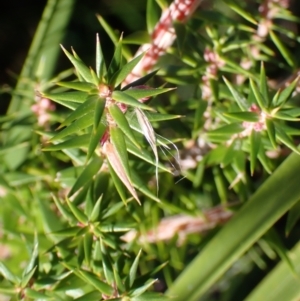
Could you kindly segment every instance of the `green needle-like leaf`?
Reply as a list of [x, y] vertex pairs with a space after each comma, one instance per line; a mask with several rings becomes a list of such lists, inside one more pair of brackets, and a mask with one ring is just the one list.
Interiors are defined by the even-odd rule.
[[274, 168], [273, 165], [272, 165], [269, 157], [267, 157], [265, 150], [262, 144], [259, 150], [258, 157], [259, 160], [264, 168], [267, 172], [267, 173], [272, 174]]
[[147, 115], [148, 120], [151, 122], [155, 122], [171, 120], [181, 118], [185, 116], [180, 115], [163, 114], [157, 113], [152, 113], [148, 112]]
[[68, 101], [76, 103], [81, 103], [85, 102], [88, 96], [89, 95], [85, 92], [77, 91], [76, 92], [72, 92], [56, 93], [43, 93], [43, 97], [48, 98], [54, 101], [59, 103], [59, 101]]
[[255, 95], [255, 98], [261, 109], [265, 111], [268, 107], [268, 103], [267, 101], [257, 87], [255, 83], [251, 78], [250, 80], [250, 86], [252, 90], [254, 95]]
[[76, 218], [78, 222], [83, 223], [81, 224], [86, 225], [88, 223], [88, 219], [84, 213], [75, 205], [74, 205], [72, 201], [71, 201], [67, 198], [66, 197], [66, 201], [71, 211]]
[[219, 128], [215, 130], [209, 132], [208, 135], [209, 136], [213, 137], [215, 136], [232, 135], [240, 132], [244, 130], [244, 128], [241, 123], [233, 123], [226, 125]]
[[129, 275], [128, 273], [128, 277], [127, 279], [129, 288], [131, 288], [132, 287], [136, 277], [137, 268], [138, 268], [139, 261], [141, 254], [141, 250], [140, 250], [133, 263], [130, 268]]
[[276, 133], [274, 124], [272, 120], [268, 118], [267, 117], [266, 122], [268, 136], [274, 149], [276, 149], [277, 145], [276, 140]]
[[39, 263], [39, 259], [38, 254], [39, 256], [39, 250], [38, 237], [36, 233], [35, 232], [34, 238], [34, 242], [33, 249], [30, 260], [23, 272], [21, 286], [24, 288], [33, 276], [35, 272], [38, 267]]
[[267, 78], [265, 72], [265, 70], [263, 62], [261, 63], [260, 78], [260, 90], [263, 97], [263, 98], [267, 100], [267, 105], [269, 108], [270, 103], [269, 98], [269, 93], [268, 89]]
[[4, 264], [5, 263], [0, 262], [0, 272], [5, 279], [6, 279], [14, 284], [19, 284], [20, 281], [18, 277], [13, 274]]
[[83, 270], [78, 270], [78, 272], [82, 277], [85, 280], [99, 291], [109, 296], [113, 295], [113, 289], [107, 284], [99, 279], [99, 277], [87, 271]]
[[[119, 40], [119, 36], [117, 36], [116, 31], [107, 23], [103, 17], [98, 14], [96, 16], [101, 25], [110, 38], [116, 47], [116, 44], [117, 46]], [[125, 58], [128, 60], [132, 57], [132, 55], [129, 49], [129, 48], [122, 46], [122, 51]]]
[[153, 96], [162, 94], [176, 89], [176, 88], [135, 88], [133, 86], [133, 88], [125, 90], [122, 91], [125, 93], [133, 97], [134, 98], [139, 100], [140, 99], [151, 97]]
[[253, 122], [257, 122], [259, 119], [259, 115], [257, 113], [253, 112], [230, 112], [228, 113], [224, 113], [225, 116], [234, 119], [241, 121]]
[[92, 95], [88, 97], [86, 101], [81, 104], [64, 120], [58, 128], [59, 129], [68, 125], [73, 121], [80, 118], [88, 113], [92, 112], [95, 110], [95, 106], [97, 99], [98, 101], [98, 96], [96, 95]]
[[257, 160], [257, 156], [259, 152], [261, 141], [261, 136], [259, 132], [252, 130], [249, 139], [250, 137], [250, 169], [251, 175], [253, 175], [255, 170]]
[[26, 298], [30, 298], [32, 300], [47, 300], [47, 299], [51, 300], [52, 298], [48, 294], [44, 292], [40, 292], [35, 290], [28, 287], [24, 290], [24, 295], [26, 295]]
[[280, 126], [276, 126], [276, 136], [278, 140], [279, 140], [289, 148], [295, 152], [300, 155], [300, 151], [295, 145], [292, 139], [286, 134], [284, 130], [282, 130]]
[[[113, 144], [106, 142], [103, 148], [109, 162], [114, 172], [119, 178], [123, 183], [131, 194], [137, 201], [140, 205], [140, 202], [135, 190], [131, 182], [129, 174], [128, 157], [126, 151], [126, 145], [124, 139], [123, 134], [120, 135], [117, 131], [114, 131], [112, 136], [114, 141]], [[124, 201], [124, 195], [123, 191], [122, 186], [120, 186], [117, 180], [114, 180], [117, 188], [122, 199], [126, 204], [126, 198]], [[125, 144], [125, 149], [123, 150], [122, 148]], [[118, 137], [121, 139], [118, 141]], [[124, 157], [121, 155], [124, 154]], [[116, 149], [115, 144], [117, 147]]]
[[114, 282], [114, 276], [112, 268], [111, 261], [109, 254], [107, 251], [102, 239], [100, 239], [101, 252], [102, 258], [102, 264], [105, 277], [106, 280], [108, 284], [112, 285]]
[[141, 192], [146, 196], [153, 200], [157, 202], [160, 202], [160, 199], [151, 192], [148, 188], [146, 184], [145, 184], [134, 170], [131, 170], [131, 176], [134, 187]]
[[117, 154], [120, 159], [120, 162], [129, 178], [130, 178], [130, 170], [127, 152], [126, 143], [124, 137], [124, 135], [119, 127], [115, 126], [111, 126], [109, 130], [110, 132], [111, 141]]
[[151, 39], [147, 31], [137, 31], [130, 34], [123, 38], [123, 44], [130, 44], [139, 45], [146, 44], [151, 42]]
[[115, 51], [111, 60], [111, 61], [107, 70], [107, 78], [109, 85], [112, 85], [113, 75], [121, 68], [122, 64], [122, 58], [123, 60], [122, 53], [122, 34], [117, 44], [116, 45]]
[[43, 151], [54, 151], [72, 148], [78, 148], [85, 147], [87, 148], [89, 144], [90, 138], [90, 134], [84, 134], [86, 135], [81, 135], [76, 137], [72, 137], [72, 138], [65, 141], [61, 143], [56, 144], [43, 148]]
[[[84, 233], [80, 233], [81, 238], [79, 242], [77, 243], [78, 245], [78, 254], [76, 260], [77, 258], [77, 266], [81, 266], [85, 258], [84, 247], [84, 239], [81, 237], [85, 234]], [[86, 230], [87, 228], [86, 226], [84, 229], [80, 229], [82, 230]], [[79, 232], [78, 231], [77, 236], [79, 236]]]
[[257, 25], [257, 21], [253, 18], [251, 14], [250, 14], [244, 10], [237, 4], [233, 1], [229, 0], [226, 0], [225, 3], [233, 10], [238, 14], [248, 21], [252, 23], [253, 25]]
[[84, 92], [88, 92], [92, 91], [92, 90], [97, 88], [96, 86], [90, 83], [84, 82], [75, 81], [73, 82], [57, 82], [56, 85], [63, 87], [80, 91]]
[[134, 135], [133, 131], [130, 126], [124, 114], [121, 110], [116, 104], [111, 104], [113, 105], [108, 106], [108, 109], [110, 114], [119, 127], [123, 132], [131, 141], [136, 147], [140, 148], [139, 144], [136, 139]]
[[[131, 300], [147, 300], [147, 298], [146, 296], [143, 298], [142, 294], [148, 290], [149, 288], [153, 286], [153, 285], [157, 280], [158, 279], [151, 280], [153, 279], [149, 279], [144, 285], [138, 288], [133, 290], [131, 294], [132, 297]], [[151, 300], [153, 298], [153, 294], [150, 299]]]
[[[127, 202], [127, 199], [125, 190], [126, 184], [123, 182], [125, 181], [129, 187], [131, 187], [131, 183], [129, 179], [127, 177], [126, 179], [126, 174], [122, 174], [120, 175], [124, 177], [124, 181], [120, 179], [119, 173], [118, 175], [115, 171], [115, 169], [110, 163], [109, 161], [108, 163], [109, 171], [114, 184], [121, 199], [126, 206]], [[119, 168], [118, 165], [116, 168]], [[113, 158], [110, 159], [113, 160]], [[125, 185], [125, 187], [123, 186]]]
[[113, 205], [109, 208], [105, 208], [107, 209], [103, 212], [103, 214], [102, 218], [105, 219], [115, 214], [119, 211], [124, 207], [122, 203], [120, 202], [117, 203]]
[[156, 136], [153, 128], [151, 124], [143, 111], [137, 108], [136, 110], [135, 110], [138, 122], [143, 134], [150, 146], [154, 155], [156, 164], [155, 177], [156, 175], [157, 191], [159, 187], [158, 178], [158, 163], [159, 161], [156, 142]]
[[109, 224], [103, 223], [98, 227], [99, 230], [104, 233], [121, 232], [127, 232], [131, 230], [135, 225], [134, 223], [128, 223], [124, 222], [124, 223]]
[[84, 237], [83, 240], [84, 240], [83, 245], [84, 243], [84, 249], [85, 259], [88, 266], [90, 265], [91, 261], [92, 250], [93, 242], [93, 233], [89, 232], [87, 232]]
[[118, 40], [118, 37], [115, 32], [113, 28], [106, 22], [102, 16], [98, 15], [96, 15], [100, 23], [105, 30], [106, 32], [107, 33], [114, 44], [117, 44]]
[[224, 76], [223, 79], [228, 88], [233, 96], [238, 105], [242, 111], [246, 111], [248, 110], [250, 106], [247, 101], [245, 97], [240, 94], [233, 86]]
[[129, 152], [135, 156], [149, 163], [154, 166], [159, 168], [163, 171], [170, 173], [172, 172], [166, 167], [162, 164], [158, 162], [158, 166], [156, 160], [153, 159], [149, 153], [145, 150], [141, 150], [135, 147], [136, 146], [129, 142], [128, 140], [127, 147], [128, 152]]
[[282, 109], [281, 112], [289, 115], [293, 117], [297, 117], [300, 116], [300, 108], [298, 107], [291, 107], [293, 108]]
[[[74, 56], [70, 53], [61, 45], [61, 47], [64, 52], [74, 66], [77, 71], [82, 77], [85, 81], [89, 83], [94, 84], [94, 80], [89, 68], [79, 59]], [[73, 52], [74, 54], [74, 51]]]
[[70, 192], [69, 191], [69, 196], [71, 196], [87, 183], [92, 180], [94, 176], [98, 173], [103, 163], [103, 160], [99, 157], [96, 156], [96, 157], [89, 162], [89, 164], [85, 167], [83, 171], [78, 178], [72, 188]]
[[55, 141], [60, 140], [65, 137], [70, 135], [78, 133], [84, 129], [92, 125], [93, 124], [94, 116], [94, 112], [90, 112], [79, 118], [67, 127], [51, 138], [50, 141]]
[[95, 111], [94, 120], [94, 132], [98, 127], [100, 122], [103, 115], [104, 110], [105, 106], [105, 99], [101, 98], [97, 98], [99, 99], [96, 99]]
[[125, 290], [125, 289], [122, 279], [121, 279], [119, 271], [114, 267], [113, 266], [113, 270], [115, 282], [120, 292], [124, 292]]
[[155, 70], [151, 72], [144, 76], [129, 84], [122, 88], [123, 91], [125, 91], [132, 87], [143, 85], [147, 83], [149, 79], [150, 80], [158, 71], [159, 70]]
[[283, 112], [279, 111], [277, 112], [273, 115], [272, 116], [272, 117], [283, 120], [290, 121], [300, 121], [300, 118], [297, 118]]
[[99, 36], [97, 33], [96, 40], [96, 73], [98, 77], [101, 81], [103, 79], [107, 72], [105, 61], [105, 60], [103, 56], [102, 50], [100, 42]]
[[283, 90], [280, 92], [279, 90], [276, 94], [273, 99], [272, 102], [275, 107], [282, 106], [288, 101], [296, 87], [299, 81], [299, 77], [296, 78], [296, 79]]
[[228, 164], [232, 163], [234, 159], [237, 155], [238, 151], [239, 153], [238, 147], [239, 149], [239, 141], [235, 140], [227, 147], [226, 152], [222, 160], [222, 167], [226, 167]]
[[99, 86], [100, 80], [97, 75], [95, 71], [91, 68], [90, 67], [90, 71], [93, 79], [93, 82], [97, 88], [98, 84]]
[[99, 198], [94, 206], [90, 216], [89, 217], [90, 222], [96, 222], [98, 220], [100, 212], [102, 197], [103, 197], [103, 193]]
[[288, 64], [292, 67], [294, 67], [296, 64], [295, 60], [290, 52], [287, 48], [277, 36], [273, 31], [270, 31], [270, 36], [272, 40], [280, 52], [281, 54], [285, 59]]
[[59, 211], [65, 219], [73, 222], [76, 222], [76, 219], [72, 213], [66, 208], [65, 207], [54, 195], [52, 195], [53, 201], [54, 199], [55, 204]]
[[98, 291], [94, 291], [87, 293], [78, 298], [74, 299], [74, 301], [94, 301], [101, 300], [102, 297], [102, 293]]
[[231, 60], [229, 57], [224, 55], [220, 58], [225, 62], [225, 65], [221, 67], [220, 68], [221, 71], [232, 73], [237, 73], [246, 77], [246, 78], [250, 78], [255, 79], [256, 77], [251, 72], [240, 66], [241, 65], [234, 60]]
[[139, 63], [145, 54], [146, 53], [143, 53], [141, 54], [130, 61], [126, 64], [112, 76], [110, 83], [113, 86], [119, 86], [126, 78], [131, 72], [135, 66]]
[[103, 135], [104, 135], [107, 128], [101, 121], [98, 126], [98, 128], [92, 130], [92, 135], [91, 133], [88, 147], [87, 160], [89, 160], [92, 156], [94, 152], [97, 147], [100, 147], [100, 140]]
[[147, 105], [143, 104], [145, 103], [140, 102], [135, 98], [126, 93], [126, 91], [123, 92], [119, 91], [114, 91], [112, 94], [112, 99], [121, 103], [123, 103], [131, 106], [134, 107], [146, 110], [155, 111], [155, 110]]
[[22, 276], [21, 287], [26, 287], [29, 282], [34, 276], [35, 272], [36, 273], [38, 266], [36, 266], [38, 265], [34, 266], [31, 270], [26, 273], [25, 272]]

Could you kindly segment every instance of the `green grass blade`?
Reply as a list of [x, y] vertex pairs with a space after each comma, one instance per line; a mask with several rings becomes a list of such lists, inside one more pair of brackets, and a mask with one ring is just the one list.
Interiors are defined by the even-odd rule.
[[300, 201], [299, 201], [292, 207], [288, 214], [285, 231], [286, 235], [287, 236], [288, 236], [293, 228], [296, 224], [297, 222], [300, 218]]
[[242, 254], [247, 250], [287, 211], [300, 199], [300, 189], [298, 176], [300, 165], [300, 156], [292, 153], [282, 164], [264, 183], [249, 200], [229, 223], [217, 233], [201, 252], [191, 263], [168, 290], [167, 294], [174, 297], [176, 301], [189, 299], [189, 301], [198, 300]]
[[269, 300], [276, 301], [280, 301], [284, 300], [287, 301], [298, 300], [300, 297], [300, 287], [299, 283], [300, 271], [300, 243], [298, 243], [292, 250], [289, 254], [289, 258], [291, 258], [292, 263], [295, 269], [297, 277], [292, 272], [289, 266], [286, 261], [281, 261], [257, 286], [244, 301], [252, 301], [265, 300], [267, 295]]
[[32, 94], [32, 101], [34, 98], [34, 93], [33, 82], [27, 80], [29, 79], [34, 80], [38, 67], [43, 60], [47, 67], [39, 71], [39, 79], [44, 81], [48, 80], [52, 77], [54, 69], [56, 65], [57, 57], [60, 51], [58, 44], [61, 42], [64, 35], [65, 29], [68, 23], [76, 0], [67, 0], [63, 1], [57, 0], [48, 0], [47, 4], [45, 8], [40, 22], [37, 29], [23, 68], [21, 72], [20, 79], [17, 84], [14, 96], [11, 101], [8, 111], [10, 113], [21, 110], [27, 106], [26, 102], [22, 101], [21, 91], [30, 91]]

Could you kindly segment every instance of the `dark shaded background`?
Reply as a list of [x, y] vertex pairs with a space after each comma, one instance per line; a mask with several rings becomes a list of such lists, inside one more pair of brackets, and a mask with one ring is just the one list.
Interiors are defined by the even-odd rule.
[[[83, 1], [77, 1], [63, 42], [61, 43], [68, 48], [72, 45], [83, 59], [88, 63], [94, 64], [95, 34], [100, 33], [104, 53], [112, 51], [112, 44], [109, 39], [103, 31], [95, 15], [97, 13], [101, 15], [115, 28], [121, 31], [126, 35], [134, 31], [145, 29], [145, 9], [146, 1], [132, 0], [87, 0]], [[16, 77], [20, 72], [30, 46], [31, 42], [47, 1], [45, 0], [29, 0], [23, 1], [12, 0], [8, 1], [1, 1], [0, 7], [0, 87], [4, 84], [14, 85], [16, 82]], [[58, 64], [65, 64], [68, 69], [67, 60], [61, 59]], [[57, 68], [62, 69], [65, 67], [61, 65]]]

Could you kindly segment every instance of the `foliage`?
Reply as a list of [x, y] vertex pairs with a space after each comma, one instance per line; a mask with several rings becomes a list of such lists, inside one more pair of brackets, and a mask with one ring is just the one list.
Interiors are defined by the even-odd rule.
[[107, 57], [101, 36], [96, 35], [95, 68], [90, 67], [70, 46], [60, 46], [72, 69], [62, 70], [55, 77], [52, 72], [58, 61], [59, 45], [67, 27], [75, 1], [49, 0], [45, 9], [17, 84], [11, 93], [11, 102], [6, 114], [1, 116], [0, 181], [1, 260], [0, 265], [0, 294], [11, 300], [160, 300], [273, 300], [294, 300], [300, 296], [298, 230], [300, 187], [298, 183], [298, 171], [300, 167], [299, 134], [298, 62], [296, 57], [299, 50], [296, 27], [300, 20], [286, 6], [275, 1], [216, 1], [209, 9], [202, 6], [186, 20], [174, 23], [175, 42], [155, 63], [155, 68], [128, 82], [130, 77], [151, 52], [148, 48], [134, 56], [134, 45], [151, 44], [161, 11], [166, 9], [171, 3], [149, 0], [145, 2], [147, 31], [128, 34], [119, 33], [102, 16], [98, 15], [99, 28], [103, 28], [114, 44], [114, 49]]

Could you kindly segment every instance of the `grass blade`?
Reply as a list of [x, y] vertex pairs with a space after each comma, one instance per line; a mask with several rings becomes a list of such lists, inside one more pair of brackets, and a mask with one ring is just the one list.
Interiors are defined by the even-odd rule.
[[298, 176], [300, 165], [300, 156], [292, 153], [264, 183], [249, 200], [232, 220], [223, 228], [214, 237], [191, 263], [168, 290], [167, 294], [174, 297], [176, 301], [183, 300], [187, 300], [191, 301], [198, 300], [219, 278], [243, 253], [247, 250], [288, 210], [300, 199], [300, 188]]

